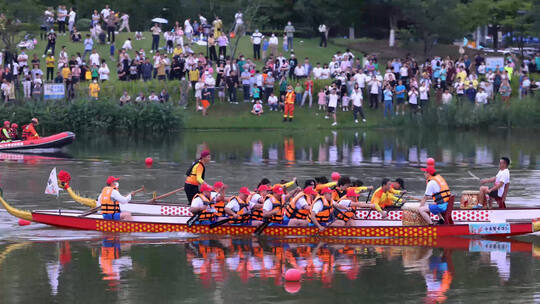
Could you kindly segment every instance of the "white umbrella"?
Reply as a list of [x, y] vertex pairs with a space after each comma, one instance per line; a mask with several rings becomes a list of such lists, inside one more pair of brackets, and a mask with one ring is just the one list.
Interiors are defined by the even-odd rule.
[[157, 23], [167, 24], [169, 22], [166, 19], [162, 18], [155, 18], [150, 21]]

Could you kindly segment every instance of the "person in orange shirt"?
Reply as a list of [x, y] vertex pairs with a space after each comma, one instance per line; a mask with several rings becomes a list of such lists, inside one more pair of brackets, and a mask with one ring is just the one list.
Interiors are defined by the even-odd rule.
[[285, 102], [284, 115], [283, 122], [286, 122], [288, 117], [288, 121], [291, 122], [293, 118], [294, 114], [294, 105], [296, 97], [295, 93], [292, 86], [290, 84], [287, 88], [287, 92], [285, 96]]
[[36, 127], [38, 124], [38, 119], [36, 118], [32, 118], [31, 123], [28, 124], [23, 127], [22, 138], [24, 139], [22, 140], [38, 139], [40, 138], [38, 134], [35, 129], [35, 125]]

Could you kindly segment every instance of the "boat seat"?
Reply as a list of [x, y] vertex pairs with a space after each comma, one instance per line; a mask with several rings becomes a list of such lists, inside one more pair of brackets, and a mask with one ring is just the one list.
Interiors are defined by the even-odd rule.
[[454, 206], [455, 197], [453, 194], [449, 199], [446, 211], [439, 216], [442, 216], [444, 220], [445, 225], [446, 224], [454, 224], [454, 222], [452, 218], [452, 213]]
[[505, 203], [507, 195], [509, 188], [509, 183], [507, 183], [506, 185], [505, 183], [503, 195], [501, 198], [497, 198], [494, 200], [498, 203], [498, 207], [501, 208], [506, 208], [506, 204]]

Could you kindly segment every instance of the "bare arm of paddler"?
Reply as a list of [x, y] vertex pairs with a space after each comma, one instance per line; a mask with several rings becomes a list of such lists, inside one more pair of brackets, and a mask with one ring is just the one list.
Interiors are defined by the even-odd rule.
[[266, 199], [264, 202], [262, 210], [263, 212], [263, 217], [266, 218], [270, 218], [278, 213], [280, 210], [279, 208], [275, 209], [274, 210], [272, 202], [270, 199]]
[[237, 214], [240, 210], [240, 206], [237, 200], [235, 199], [231, 199], [227, 204], [224, 209], [224, 212], [235, 219], [239, 218], [239, 215]]
[[384, 219], [387, 215], [387, 212], [383, 210], [382, 209], [380, 206], [381, 200], [381, 196], [375, 196], [375, 194], [372, 198], [370, 206], [370, 208], [373, 208], [379, 212], [383, 217]]
[[289, 199], [293, 197], [302, 190], [300, 187], [298, 187], [296, 188], [292, 191], [284, 196], [283, 200], [284, 202], [288, 202], [291, 200]]
[[356, 193], [359, 193], [364, 192], [368, 190], [373, 190], [373, 186], [362, 186], [358, 187], [349, 187], [349, 189], [354, 189]]

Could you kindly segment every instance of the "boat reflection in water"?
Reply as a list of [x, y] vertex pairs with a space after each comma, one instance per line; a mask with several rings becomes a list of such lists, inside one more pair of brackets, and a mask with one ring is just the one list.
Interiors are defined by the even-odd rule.
[[122, 244], [118, 238], [114, 236], [104, 238], [100, 249], [99, 258], [99, 265], [103, 274], [103, 280], [108, 282], [108, 287], [112, 290], [116, 290], [121, 279], [121, 272], [132, 269], [132, 260], [130, 256], [121, 256], [123, 246], [125, 251], [127, 246], [131, 246], [127, 243]]

